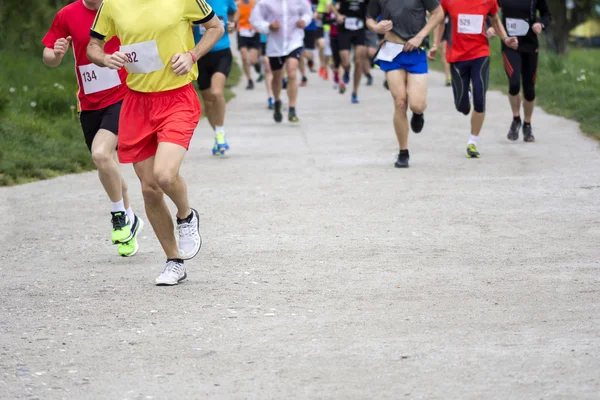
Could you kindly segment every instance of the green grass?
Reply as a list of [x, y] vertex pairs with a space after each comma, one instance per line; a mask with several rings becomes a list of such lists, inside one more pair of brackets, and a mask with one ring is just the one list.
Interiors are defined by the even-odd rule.
[[[52, 70], [43, 64], [40, 56], [36, 57], [26, 53], [0, 51], [0, 59], [9, 61], [0, 66], [0, 186], [14, 185], [54, 177], [65, 174], [87, 171], [95, 168], [84, 140], [76, 110], [76, 82], [72, 56], [68, 55], [60, 66]], [[239, 83], [242, 74], [239, 66], [234, 63], [225, 92], [227, 101], [236, 96], [231, 89]]]
[[[544, 49], [540, 50], [539, 68], [536, 87], [537, 104], [547, 112], [574, 120], [581, 124], [581, 130], [585, 133], [600, 140], [600, 96], [600, 49], [571, 48], [567, 55], [560, 57]], [[508, 81], [504, 68], [500, 48], [500, 44], [497, 38], [491, 42], [491, 59], [490, 88], [508, 93]], [[439, 60], [431, 65], [434, 69], [442, 70], [442, 66]]]

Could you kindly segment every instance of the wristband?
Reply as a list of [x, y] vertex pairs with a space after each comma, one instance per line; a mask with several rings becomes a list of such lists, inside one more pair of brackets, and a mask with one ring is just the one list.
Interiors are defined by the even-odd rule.
[[188, 51], [188, 54], [190, 54], [194, 63], [198, 62], [197, 61], [197, 59], [192, 52], [193, 51]]

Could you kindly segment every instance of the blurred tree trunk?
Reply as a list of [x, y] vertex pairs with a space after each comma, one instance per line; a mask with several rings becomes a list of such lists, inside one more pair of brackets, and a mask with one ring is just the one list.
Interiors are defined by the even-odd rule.
[[552, 17], [552, 23], [548, 29], [545, 36], [550, 48], [558, 54], [565, 54], [568, 48], [569, 32], [579, 24], [583, 22], [588, 18], [594, 15], [593, 11], [595, 6], [600, 1], [596, 0], [576, 0], [572, 2], [572, 8], [568, 7], [569, 0], [548, 0], [548, 3]]

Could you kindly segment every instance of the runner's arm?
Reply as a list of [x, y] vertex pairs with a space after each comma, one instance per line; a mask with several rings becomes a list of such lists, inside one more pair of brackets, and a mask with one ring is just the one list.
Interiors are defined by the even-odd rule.
[[69, 34], [68, 26], [65, 22], [64, 9], [60, 10], [54, 18], [50, 28], [42, 40], [44, 47], [42, 58], [45, 65], [49, 67], [56, 67], [61, 64], [62, 59], [70, 47], [71, 41], [71, 37]]
[[542, 29], [546, 29], [551, 24], [552, 20], [548, 5], [546, 0], [538, 0], [537, 3], [537, 8], [540, 14], [540, 17], [538, 21], [542, 25]]
[[[506, 31], [498, 14], [494, 14], [496, 15], [490, 16], [490, 21], [496, 33], [505, 44], [510, 47], [514, 47], [512, 45], [513, 42], [518, 43], [518, 39], [516, 38], [509, 37]], [[506, 39], [511, 39], [508, 44]]]
[[313, 18], [313, 14], [311, 6], [309, 2], [305, 1], [301, 3], [301, 11], [302, 15], [301, 16], [301, 20], [303, 20], [305, 24], [305, 26], [307, 26], [312, 23]]
[[376, 27], [378, 23], [376, 20], [381, 13], [381, 7], [378, 0], [371, 0], [367, 6], [366, 21], [366, 25], [369, 30], [376, 32]]
[[434, 46], [439, 47], [442, 39], [444, 35], [445, 29], [446, 27], [444, 23], [440, 23], [434, 30]]
[[[442, 7], [438, 5], [433, 11], [430, 11], [430, 16], [426, 24], [422, 29], [416, 36], [416, 37], [424, 39], [428, 37], [431, 32], [437, 27], [441, 25], [443, 26], [445, 25], [441, 23], [444, 21], [445, 15], [444, 11]], [[434, 46], [439, 46], [439, 41], [434, 40]], [[440, 38], [441, 41], [441, 35]]]
[[249, 21], [252, 26], [259, 32], [263, 34], [267, 34], [270, 32], [269, 23], [264, 17], [262, 7], [262, 3], [258, 3], [253, 7]]
[[43, 51], [43, 61], [46, 66], [53, 68], [58, 66], [61, 64], [63, 56], [58, 56], [53, 49], [45, 47]]

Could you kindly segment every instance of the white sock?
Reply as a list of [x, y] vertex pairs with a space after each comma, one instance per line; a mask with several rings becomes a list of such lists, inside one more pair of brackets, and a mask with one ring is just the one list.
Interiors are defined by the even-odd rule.
[[119, 200], [121, 201], [116, 202], [112, 202], [111, 211], [114, 212], [122, 212], [126, 211], [125, 208], [123, 199]]
[[475, 136], [471, 134], [470, 135], [468, 142], [468, 145], [472, 144], [476, 145], [478, 137], [479, 136]]
[[126, 211], [126, 212], [131, 224], [133, 224], [133, 223], [135, 219], [135, 215], [131, 207], [129, 207]]
[[223, 134], [223, 135], [225, 134], [224, 127], [225, 126], [215, 126], [215, 134]]

